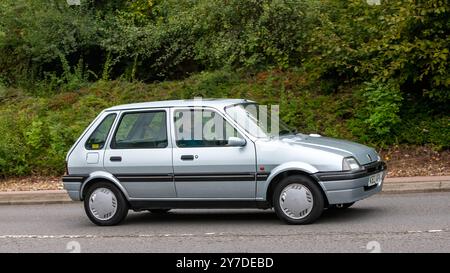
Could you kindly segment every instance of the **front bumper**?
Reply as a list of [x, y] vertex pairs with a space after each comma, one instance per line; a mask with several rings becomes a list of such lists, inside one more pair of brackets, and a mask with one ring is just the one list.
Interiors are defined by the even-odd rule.
[[[352, 203], [366, 198], [381, 191], [387, 168], [385, 163], [381, 161], [367, 164], [362, 166], [362, 170], [356, 171], [326, 172], [321, 172], [314, 174], [315, 177], [319, 182], [324, 190], [330, 205], [333, 204]], [[379, 173], [383, 173], [382, 179], [380, 183], [370, 186], [368, 186], [370, 176]]]

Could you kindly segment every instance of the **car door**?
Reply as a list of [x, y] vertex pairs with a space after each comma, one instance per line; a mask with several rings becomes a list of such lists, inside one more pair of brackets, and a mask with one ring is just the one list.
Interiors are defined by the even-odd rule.
[[83, 136], [79, 143], [76, 144], [70, 154], [77, 156], [70, 156], [68, 159], [68, 164], [70, 167], [70, 173], [84, 177], [95, 171], [103, 170], [103, 161], [105, 148], [108, 136], [114, 123], [117, 118], [117, 113], [113, 112], [102, 113], [97, 120], [93, 123], [92, 128], [88, 129], [87, 134], [90, 137]]
[[130, 197], [134, 199], [161, 198], [176, 198], [175, 187], [173, 180], [172, 155], [172, 147], [168, 131], [168, 113], [166, 109], [153, 109], [151, 110], [125, 111], [121, 113], [120, 117], [110, 141], [110, 146], [106, 149], [104, 157], [104, 167], [117, 178], [127, 191]]
[[255, 199], [256, 177], [256, 160], [254, 143], [247, 139], [244, 146], [228, 146], [229, 137], [245, 138], [215, 109], [197, 108], [181, 108], [173, 109], [172, 117], [173, 121], [173, 163], [175, 183], [178, 198], [211, 199]]

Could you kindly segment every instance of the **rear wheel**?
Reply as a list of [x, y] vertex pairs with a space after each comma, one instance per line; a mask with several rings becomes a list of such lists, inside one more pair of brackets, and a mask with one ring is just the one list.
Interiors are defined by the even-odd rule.
[[273, 196], [273, 202], [275, 211], [279, 218], [290, 224], [308, 224], [314, 222], [322, 214], [324, 207], [324, 198], [318, 185], [308, 177], [304, 175], [292, 175], [282, 180], [275, 188]]
[[112, 184], [107, 182], [99, 182], [93, 184], [87, 191], [84, 201], [84, 206], [86, 214], [93, 223], [100, 226], [109, 226], [118, 224], [124, 220], [128, 213], [129, 206], [125, 198], [120, 190]]

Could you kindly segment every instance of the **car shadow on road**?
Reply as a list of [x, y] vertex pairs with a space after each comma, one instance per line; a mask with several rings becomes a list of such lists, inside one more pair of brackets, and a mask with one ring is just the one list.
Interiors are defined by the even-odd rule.
[[147, 212], [134, 213], [128, 216], [124, 224], [128, 224], [155, 223], [200, 223], [204, 224], [209, 223], [232, 223], [236, 224], [243, 223], [263, 223], [267, 224], [269, 223], [276, 224], [278, 220], [273, 210], [233, 210], [235, 209], [217, 211], [201, 209], [203, 210], [191, 210], [187, 211], [179, 210], [170, 211], [169, 213], [161, 214], [154, 214]]
[[328, 224], [332, 223], [335, 224], [339, 224], [359, 222], [366, 220], [372, 220], [377, 217], [383, 215], [383, 209], [375, 207], [353, 207], [355, 208], [341, 209], [343, 210], [335, 209], [326, 209], [316, 223], [319, 224]]
[[[213, 223], [218, 224], [223, 223], [230, 224], [271, 224], [278, 225], [283, 223], [277, 217], [273, 210], [235, 210], [235, 209], [215, 211], [216, 210], [201, 210], [191, 210], [187, 211], [179, 210], [175, 210], [165, 214], [153, 214], [149, 212], [131, 213], [123, 224], [129, 225], [144, 224], [153, 223], [151, 224], [182, 223]], [[320, 218], [316, 222], [316, 224], [336, 224], [358, 222], [368, 219], [373, 219], [373, 217], [382, 215], [382, 210], [374, 207], [366, 207], [364, 208], [351, 208], [344, 210], [325, 210]]]

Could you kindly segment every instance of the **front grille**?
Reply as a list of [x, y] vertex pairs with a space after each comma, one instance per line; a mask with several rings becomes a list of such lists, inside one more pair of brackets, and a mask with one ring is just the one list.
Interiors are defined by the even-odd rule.
[[363, 165], [364, 169], [367, 170], [368, 173], [373, 173], [381, 171], [385, 169], [386, 167], [384, 162], [380, 161], [375, 161], [377, 162], [368, 163], [370, 164]]

